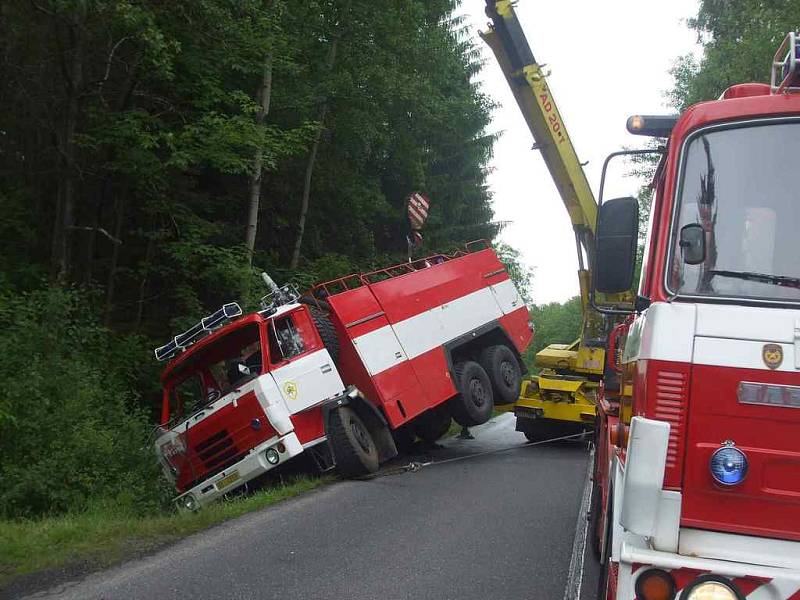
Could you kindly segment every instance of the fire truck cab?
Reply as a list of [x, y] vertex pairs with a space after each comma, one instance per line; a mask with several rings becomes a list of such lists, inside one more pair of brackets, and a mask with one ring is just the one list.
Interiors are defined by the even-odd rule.
[[[800, 51], [795, 34], [789, 34], [773, 58], [772, 84], [733, 85], [718, 100], [694, 105], [677, 117], [632, 117], [627, 124], [630, 132], [667, 139], [656, 175], [636, 310], [615, 332], [609, 359], [621, 374], [623, 394], [617, 403], [600, 393], [590, 539], [602, 563], [599, 597], [631, 600], [772, 599], [800, 598], [800, 255], [797, 238], [800, 222], [800, 194], [797, 175], [800, 152]], [[631, 287], [638, 226], [637, 204], [634, 198], [620, 198], [601, 203], [598, 215], [595, 288], [601, 292], [618, 292]]]
[[290, 286], [279, 288], [265, 275], [270, 292], [262, 301], [262, 310], [243, 316], [238, 304], [228, 304], [155, 351], [158, 359], [172, 359], [163, 372], [162, 429], [155, 445], [160, 462], [180, 494], [176, 500], [181, 507], [195, 510], [307, 450], [323, 467], [334, 466], [344, 476], [360, 476], [374, 471], [417, 437], [431, 443], [446, 433], [453, 419], [467, 427], [489, 420], [495, 404], [510, 404], [518, 398], [524, 365], [520, 358], [533, 336], [526, 306], [491, 246], [481, 241], [451, 255], [442, 254], [368, 273], [353, 275], [318, 284], [303, 297]]

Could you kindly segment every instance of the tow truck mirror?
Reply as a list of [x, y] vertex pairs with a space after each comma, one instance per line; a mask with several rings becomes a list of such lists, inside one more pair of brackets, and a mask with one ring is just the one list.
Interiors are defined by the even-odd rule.
[[679, 244], [683, 260], [687, 264], [692, 265], [696, 265], [704, 262], [706, 255], [705, 232], [702, 225], [695, 223], [693, 224], [688, 224], [681, 228], [679, 238]]
[[600, 205], [598, 210], [596, 240], [595, 289], [602, 293], [620, 293], [630, 290], [633, 282], [638, 234], [638, 201], [632, 197], [624, 197], [610, 200]]

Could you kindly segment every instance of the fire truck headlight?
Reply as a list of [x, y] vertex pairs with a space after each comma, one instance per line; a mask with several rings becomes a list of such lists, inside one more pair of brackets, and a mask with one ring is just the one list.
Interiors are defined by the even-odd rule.
[[269, 448], [265, 453], [265, 457], [268, 462], [272, 465], [277, 465], [280, 459], [279, 453], [273, 448]]
[[195, 511], [200, 507], [194, 495], [192, 494], [187, 494], [180, 499], [180, 505], [185, 509], [191, 511]]
[[739, 449], [734, 446], [732, 442], [725, 442], [722, 447], [714, 451], [711, 456], [709, 465], [711, 474], [715, 481], [720, 484], [727, 486], [732, 486], [740, 483], [745, 479], [748, 469], [748, 461], [746, 455]]
[[743, 597], [739, 595], [728, 582], [722, 581], [722, 578], [708, 580], [701, 579], [697, 580], [687, 588], [681, 596], [683, 598], [685, 593], [686, 600], [738, 600]]

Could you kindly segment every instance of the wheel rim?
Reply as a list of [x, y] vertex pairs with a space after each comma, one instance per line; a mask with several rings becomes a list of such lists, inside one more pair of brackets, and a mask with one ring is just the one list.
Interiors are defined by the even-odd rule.
[[486, 391], [480, 379], [475, 378], [470, 381], [470, 395], [473, 402], [479, 408], [483, 406], [486, 402]]
[[351, 430], [357, 442], [364, 452], [369, 452], [371, 447], [369, 434], [360, 422], [353, 419], [350, 422]]
[[515, 382], [515, 371], [512, 364], [507, 361], [503, 361], [500, 366], [501, 376], [504, 384], [509, 388], [513, 386]]

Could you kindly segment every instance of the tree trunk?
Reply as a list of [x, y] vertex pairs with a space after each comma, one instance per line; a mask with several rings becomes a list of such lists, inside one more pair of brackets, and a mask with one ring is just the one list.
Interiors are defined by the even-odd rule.
[[72, 58], [70, 66], [65, 69], [67, 74], [67, 108], [59, 143], [62, 167], [59, 177], [56, 217], [53, 234], [52, 262], [52, 270], [57, 282], [66, 282], [70, 268], [70, 230], [74, 222], [74, 193], [76, 169], [75, 152], [75, 136], [79, 111], [79, 98], [83, 84], [83, 34], [80, 23], [69, 29], [72, 40]]
[[[299, 261], [309, 204], [312, 179], [315, 162], [322, 136], [328, 109], [328, 98], [326, 94], [322, 99], [318, 118], [319, 128], [316, 132], [305, 171], [304, 185], [296, 239], [289, 267], [293, 270], [297, 268]], [[335, 61], [339, 35], [332, 40], [326, 60], [326, 72], [331, 73]]]
[[150, 265], [154, 248], [154, 239], [152, 235], [150, 235], [147, 242], [142, 277], [139, 288], [139, 294], [135, 327], [136, 331], [139, 331], [141, 327], [143, 316], [144, 306], [148, 280]]
[[[120, 250], [121, 244], [113, 244], [112, 251], [111, 262], [109, 267], [104, 314], [104, 323], [106, 327], [110, 327], [113, 307], [113, 302], [115, 290], [115, 279], [118, 267]], [[127, 196], [128, 187], [126, 181], [115, 203], [115, 209], [114, 236], [117, 240], [121, 239], [123, 222], [124, 217], [125, 203]]]
[[308, 210], [313, 171], [318, 150], [321, 140], [324, 122], [327, 112], [327, 103], [322, 105], [318, 120], [319, 122], [319, 128], [315, 134], [314, 140], [312, 145], [305, 172], [303, 193], [302, 194], [301, 208], [299, 217], [297, 235], [290, 264], [290, 268], [294, 270], [298, 265], [305, 227], [306, 218]]
[[[263, 150], [260, 145], [254, 156], [252, 172], [249, 184], [249, 212], [246, 230], [246, 237], [245, 241], [248, 254], [248, 266], [252, 266], [252, 261], [257, 231], [263, 168]], [[261, 128], [270, 110], [272, 80], [272, 69], [273, 61], [272, 52], [265, 57], [262, 83], [258, 93], [261, 109], [256, 116], [256, 122]]]

